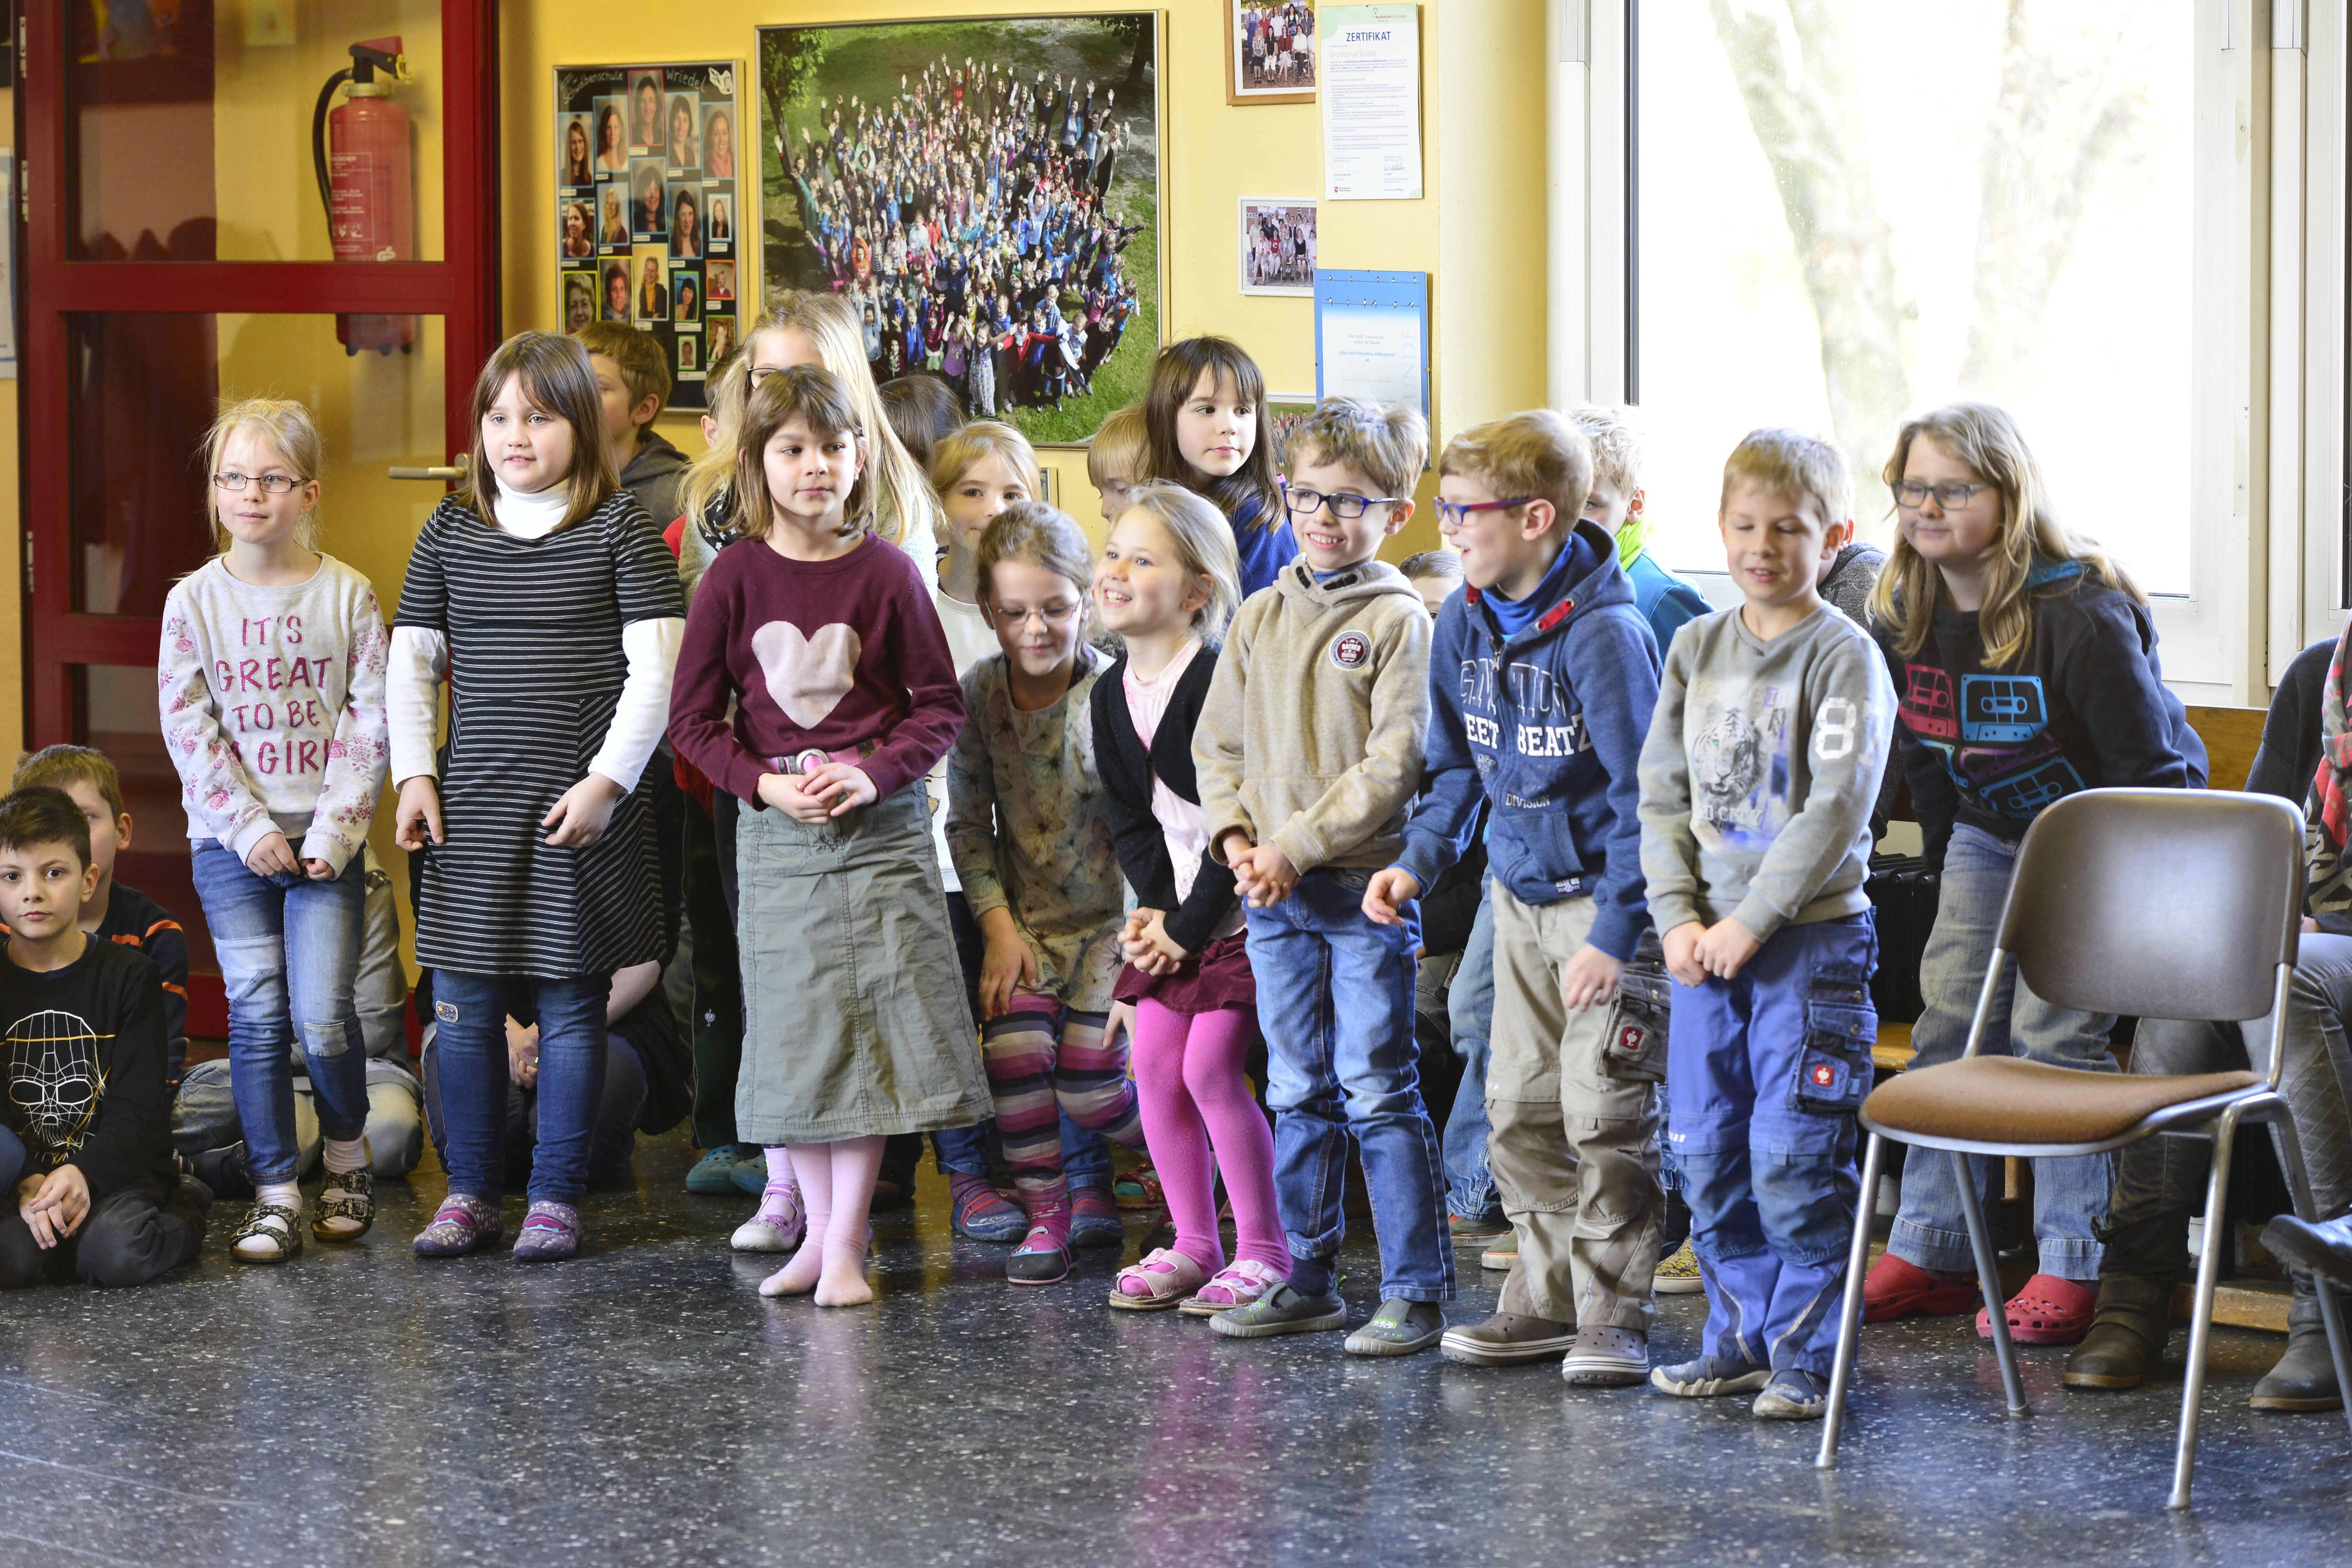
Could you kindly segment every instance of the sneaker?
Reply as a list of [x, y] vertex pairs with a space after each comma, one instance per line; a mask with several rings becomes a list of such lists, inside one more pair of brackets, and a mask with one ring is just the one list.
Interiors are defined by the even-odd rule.
[[582, 1237], [578, 1210], [573, 1205], [551, 1201], [531, 1202], [510, 1254], [517, 1262], [557, 1261], [575, 1256]]
[[1653, 1368], [1649, 1378], [1652, 1387], [1683, 1397], [1703, 1398], [1756, 1392], [1764, 1388], [1772, 1377], [1769, 1367], [1704, 1354], [1687, 1363]]
[[772, 1183], [763, 1191], [761, 1205], [753, 1216], [731, 1234], [730, 1246], [733, 1251], [757, 1253], [783, 1253], [794, 1250], [806, 1232], [805, 1218], [797, 1185], [789, 1181]]
[[1516, 1230], [1504, 1233], [1480, 1254], [1480, 1266], [1484, 1270], [1507, 1271], [1517, 1263], [1518, 1255], [1518, 1243]]
[[412, 1250], [417, 1257], [444, 1258], [463, 1256], [499, 1240], [502, 1234], [502, 1220], [497, 1204], [465, 1194], [450, 1193], [425, 1228], [413, 1240]]
[[1021, 1208], [994, 1189], [984, 1176], [959, 1175], [951, 1178], [951, 1230], [970, 1239], [992, 1243], [1020, 1241], [1028, 1229], [1028, 1218]]
[[1560, 1358], [1575, 1344], [1575, 1331], [1568, 1325], [1543, 1319], [1498, 1311], [1482, 1323], [1447, 1327], [1439, 1344], [1440, 1354], [1447, 1360], [1479, 1366], [1511, 1365]]
[[1699, 1293], [1704, 1290], [1704, 1282], [1699, 1261], [1692, 1243], [1686, 1238], [1675, 1251], [1658, 1264], [1654, 1275], [1654, 1291], [1658, 1294], [1684, 1294]]
[[1438, 1344], [1446, 1327], [1437, 1304], [1398, 1298], [1385, 1300], [1370, 1320], [1349, 1334], [1341, 1347], [1349, 1354], [1370, 1357], [1397, 1357], [1413, 1353]]
[[1644, 1331], [1610, 1327], [1587, 1326], [1577, 1329], [1574, 1344], [1562, 1362], [1562, 1374], [1572, 1386], [1608, 1388], [1633, 1386], [1647, 1380], [1649, 1369]]
[[685, 1190], [691, 1194], [713, 1196], [736, 1191], [733, 1176], [736, 1166], [746, 1159], [761, 1157], [761, 1152], [752, 1145], [738, 1143], [725, 1143], [713, 1146], [690, 1168], [685, 1178]]
[[1890, 1252], [1882, 1255], [1865, 1276], [1864, 1322], [1893, 1321], [1910, 1316], [1958, 1315], [1979, 1304], [1979, 1286], [1972, 1276], [1947, 1275], [1919, 1268]]
[[1165, 1207], [1163, 1192], [1155, 1168], [1148, 1162], [1117, 1177], [1112, 1191], [1117, 1206], [1125, 1210], [1151, 1210]]
[[1081, 1187], [1071, 1189], [1071, 1219], [1069, 1245], [1074, 1247], [1094, 1248], [1120, 1247], [1124, 1241], [1124, 1230], [1118, 1209], [1109, 1190], [1097, 1187]]
[[1017, 1285], [1041, 1286], [1060, 1282], [1067, 1278], [1073, 1262], [1071, 1249], [1055, 1228], [1042, 1222], [1032, 1226], [1020, 1247], [1009, 1258], [1006, 1269], [1008, 1282]]
[[1218, 1312], [1208, 1320], [1210, 1328], [1222, 1336], [1246, 1339], [1287, 1334], [1336, 1331], [1345, 1327], [1345, 1308], [1336, 1296], [1307, 1297], [1284, 1283], [1252, 1303]]
[[1456, 1245], [1484, 1245], [1512, 1232], [1509, 1220], [1500, 1217], [1471, 1217], [1449, 1213], [1448, 1219], [1451, 1241]]
[[1821, 1419], [1825, 1415], [1828, 1403], [1826, 1381], [1801, 1369], [1790, 1368], [1777, 1372], [1753, 1403], [1751, 1410], [1754, 1416], [1763, 1419], [1802, 1421]]

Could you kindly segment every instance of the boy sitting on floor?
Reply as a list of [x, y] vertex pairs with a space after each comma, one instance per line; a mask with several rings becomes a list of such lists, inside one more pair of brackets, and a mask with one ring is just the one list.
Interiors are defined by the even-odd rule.
[[0, 1216], [0, 1287], [17, 1287], [75, 1271], [94, 1284], [142, 1285], [197, 1255], [209, 1194], [176, 1175], [168, 1135], [163, 992], [155, 965], [131, 948], [85, 935], [77, 917], [96, 883], [87, 817], [68, 795], [54, 788], [34, 787], [0, 799], [0, 917], [11, 937], [0, 971], [1, 1174], [15, 1190], [16, 1208]]

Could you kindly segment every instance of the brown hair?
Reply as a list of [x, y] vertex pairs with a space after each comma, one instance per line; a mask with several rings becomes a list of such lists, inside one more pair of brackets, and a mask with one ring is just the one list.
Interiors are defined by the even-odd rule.
[[[226, 552], [232, 540], [219, 520], [217, 492], [209, 477], [219, 470], [228, 439], [239, 428], [254, 428], [267, 437], [299, 482], [305, 485], [318, 481], [322, 468], [323, 444], [312, 410], [298, 401], [266, 397], [255, 397], [225, 404], [205, 438], [207, 511], [216, 551]], [[320, 526], [318, 511], [314, 506], [297, 525], [296, 538], [307, 550], [318, 551]]]
[[1591, 444], [1575, 423], [1550, 409], [1525, 410], [1475, 426], [1453, 437], [1439, 458], [1438, 475], [1466, 474], [1481, 479], [1501, 499], [1549, 500], [1558, 515], [1556, 526], [1571, 531], [1589, 498], [1593, 470]]
[[656, 416], [667, 405], [674, 384], [667, 354], [660, 341], [650, 332], [625, 323], [599, 320], [583, 328], [575, 336], [590, 354], [611, 358], [619, 371], [633, 408], [649, 395], [656, 398]]
[[128, 813], [117, 770], [110, 759], [98, 749], [74, 744], [54, 744], [19, 759], [8, 788], [13, 792], [37, 786], [68, 789], [75, 784], [88, 784], [100, 795], [117, 818]]
[[[2012, 415], [1997, 404], [1963, 400], [1916, 416], [1904, 423], [1882, 476], [1890, 489], [1903, 479], [1909, 451], [1917, 437], [1932, 437], [1999, 492], [2002, 512], [1987, 559], [1979, 626], [1987, 667], [2000, 669], [2021, 661], [2030, 647], [2033, 626], [2027, 581], [2039, 562], [2082, 562], [2105, 584], [2144, 605], [2147, 598], [2133, 580], [2091, 542], [2068, 531], [2053, 511], [2044, 478]], [[1898, 653], [1913, 657], [1924, 647], [1941, 593], [1941, 574], [1900, 531], [1871, 599], [1871, 615], [1893, 637]]]
[[764, 464], [766, 446], [785, 423], [798, 416], [819, 437], [846, 435], [853, 439], [860, 458], [860, 471], [847, 496], [844, 533], [866, 530], [874, 525], [874, 492], [866, 437], [850, 393], [838, 377], [820, 365], [801, 365], [772, 374], [751, 393], [733, 440], [735, 467], [731, 480], [733, 528], [741, 539], [762, 540], [772, 532], [777, 503], [770, 491]]
[[0, 849], [26, 849], [54, 843], [64, 843], [75, 850], [85, 873], [91, 863], [89, 823], [82, 809], [62, 792], [53, 787], [37, 786], [15, 790], [0, 801]]
[[[1169, 344], [1160, 351], [1150, 374], [1143, 405], [1149, 458], [1147, 477], [1181, 484], [1207, 499], [1232, 520], [1255, 501], [1258, 507], [1251, 528], [1271, 531], [1286, 520], [1276, 479], [1273, 431], [1265, 407], [1265, 383], [1249, 354], [1228, 338], [1202, 335]], [[1197, 470], [1181, 456], [1177, 437], [1178, 416], [1204, 374], [1215, 386], [1231, 377], [1240, 398], [1253, 405], [1256, 436], [1250, 455], [1234, 474], [1213, 479]]]
[[1101, 636], [1091, 593], [1094, 556], [1085, 533], [1069, 515], [1048, 504], [1035, 500], [1013, 504], [992, 520], [982, 535], [977, 553], [979, 597], [992, 606], [992, 572], [1000, 563], [1022, 561], [1070, 581], [1083, 604], [1081, 639], [1094, 643]]
[[877, 392], [886, 419], [915, 461], [929, 471], [937, 444], [964, 423], [964, 411], [955, 395], [943, 381], [929, 374], [910, 374], [885, 383]]
[[588, 350], [575, 337], [530, 331], [506, 340], [484, 365], [473, 389], [470, 466], [456, 499], [485, 521], [495, 524], [496, 487], [481, 431], [482, 422], [510, 378], [519, 379], [524, 401], [535, 409], [565, 421], [572, 427], [574, 447], [568, 480], [569, 504], [561, 527], [570, 527], [593, 512], [620, 489]]
[[1164, 481], [1147, 481], [1135, 488], [1128, 510], [1142, 510], [1158, 522], [1174, 547], [1178, 567], [1188, 575], [1209, 579], [1208, 601], [1193, 616], [1193, 627], [1213, 647], [1221, 639], [1241, 601], [1238, 552], [1230, 525], [1204, 499], [1183, 487]]
[[1411, 500], [1414, 484], [1428, 457], [1427, 426], [1418, 412], [1404, 405], [1384, 405], [1352, 397], [1337, 396], [1324, 399], [1291, 430], [1285, 447], [1286, 467], [1295, 468], [1310, 459], [1355, 468], [1393, 500]]

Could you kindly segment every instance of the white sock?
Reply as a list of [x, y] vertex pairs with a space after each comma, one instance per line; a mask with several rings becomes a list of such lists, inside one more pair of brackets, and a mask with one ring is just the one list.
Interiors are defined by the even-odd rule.
[[298, 1215], [303, 1211], [304, 1202], [298, 1183], [292, 1182], [257, 1184], [257, 1205], [281, 1206], [293, 1210]]
[[364, 1136], [345, 1141], [329, 1139], [323, 1140], [323, 1157], [325, 1169], [331, 1176], [362, 1170], [369, 1165]]

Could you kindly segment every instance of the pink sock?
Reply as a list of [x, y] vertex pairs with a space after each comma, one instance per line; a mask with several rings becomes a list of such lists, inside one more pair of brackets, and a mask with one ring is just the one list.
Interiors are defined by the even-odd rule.
[[793, 1180], [794, 1173], [789, 1148], [781, 1145], [763, 1149], [768, 1182], [772, 1184]]
[[1191, 1018], [1183, 1060], [1183, 1082], [1213, 1143], [1236, 1222], [1236, 1258], [1257, 1260], [1287, 1274], [1292, 1258], [1282, 1227], [1274, 1184], [1275, 1149], [1272, 1132], [1250, 1089], [1245, 1063], [1258, 1030], [1254, 1011], [1232, 1006]]
[[1143, 1131], [1176, 1233], [1175, 1249], [1210, 1274], [1223, 1267], [1224, 1258], [1216, 1221], [1209, 1136], [1185, 1082], [1189, 1032], [1202, 1021], [1146, 998], [1137, 1004], [1132, 1058]]
[[841, 1140], [830, 1144], [831, 1192], [832, 1206], [824, 1232], [827, 1247], [853, 1247], [862, 1258], [866, 1249], [871, 1202], [877, 1181], [886, 1140], [878, 1135]]
[[[823, 1270], [825, 1238], [834, 1209], [831, 1144], [793, 1145], [789, 1151], [789, 1169], [800, 1186], [806, 1218], [803, 1240], [790, 1260], [760, 1287], [764, 1296], [805, 1294], [816, 1288]], [[770, 1160], [788, 1151], [769, 1150]]]

